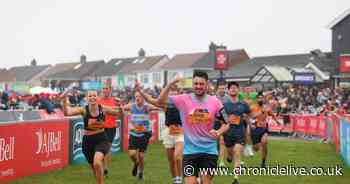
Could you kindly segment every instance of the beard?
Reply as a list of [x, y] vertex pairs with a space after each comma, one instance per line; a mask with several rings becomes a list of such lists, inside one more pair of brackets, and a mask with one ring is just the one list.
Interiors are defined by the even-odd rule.
[[200, 97], [204, 96], [205, 92], [204, 90], [195, 90], [195, 95], [199, 97]]

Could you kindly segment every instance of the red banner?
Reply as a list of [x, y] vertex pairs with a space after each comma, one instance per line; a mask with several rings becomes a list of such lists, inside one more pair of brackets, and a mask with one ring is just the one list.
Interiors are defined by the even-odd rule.
[[0, 183], [18, 178], [24, 176], [28, 176], [33, 174], [46, 172], [52, 170], [65, 167], [68, 163], [69, 124], [67, 120], [53, 120], [49, 121], [45, 121], [33, 123], [26, 123], [26, 122], [15, 124], [0, 126]]
[[339, 56], [340, 62], [340, 66], [339, 71], [343, 73], [350, 72], [350, 55], [348, 54], [343, 54], [345, 55], [341, 55]]
[[[279, 132], [283, 129], [283, 125], [279, 125], [278, 123], [273, 120], [273, 118], [269, 117], [265, 120], [268, 122], [268, 128], [269, 132]], [[283, 119], [280, 117], [278, 117], [277, 120], [281, 123], [283, 124]]]
[[306, 133], [307, 131], [307, 124], [306, 120], [308, 120], [302, 116], [295, 116], [294, 127], [294, 131], [297, 132]]
[[[158, 130], [159, 126], [158, 119], [158, 112], [151, 112], [149, 116], [150, 122], [150, 126], [152, 130], [152, 136], [150, 139], [150, 143], [154, 143], [154, 142], [158, 141]], [[126, 115], [124, 116], [123, 125], [123, 131], [122, 129], [123, 135], [123, 144], [122, 142], [123, 147], [123, 151], [124, 151], [128, 150], [128, 146], [129, 136], [130, 127], [128, 126], [130, 117], [130, 115]]]
[[293, 127], [293, 131], [296, 132], [303, 133], [311, 135], [314, 135], [322, 137], [326, 137], [327, 135], [327, 125], [326, 120], [325, 118], [321, 116], [309, 115], [291, 115], [290, 117], [291, 123]]
[[226, 70], [228, 67], [228, 60], [229, 62], [228, 58], [227, 51], [223, 50], [216, 50], [215, 55], [216, 60], [215, 61], [215, 69], [218, 70]]

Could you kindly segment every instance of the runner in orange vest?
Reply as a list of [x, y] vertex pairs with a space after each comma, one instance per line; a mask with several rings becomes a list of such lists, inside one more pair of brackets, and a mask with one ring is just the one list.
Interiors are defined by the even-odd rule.
[[[111, 148], [112, 144], [116, 134], [116, 128], [120, 126], [117, 123], [117, 117], [109, 114], [106, 114], [105, 116], [104, 129], [107, 136], [110, 147]], [[111, 88], [110, 86], [105, 84], [102, 91], [102, 95], [98, 100], [98, 104], [112, 108], [120, 107], [119, 100], [115, 98], [111, 97]], [[104, 162], [104, 175], [107, 176], [108, 174], [108, 166], [111, 162], [111, 149], [110, 150], [105, 157]]]

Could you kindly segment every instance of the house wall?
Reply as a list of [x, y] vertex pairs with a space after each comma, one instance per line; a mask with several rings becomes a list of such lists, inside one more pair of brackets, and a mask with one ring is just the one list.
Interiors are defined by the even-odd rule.
[[141, 82], [141, 85], [145, 88], [152, 88], [155, 86], [162, 87], [164, 84], [165, 80], [164, 80], [165, 78], [164, 73], [165, 75], [165, 71], [161, 70], [157, 71], [153, 71], [147, 72], [146, 71], [142, 72], [137, 72], [137, 80]]
[[339, 60], [339, 58], [338, 58], [340, 54], [346, 52], [346, 53], [350, 53], [350, 15], [349, 15], [335, 26], [333, 27], [332, 36], [332, 51], [335, 55], [337, 59], [338, 62]]

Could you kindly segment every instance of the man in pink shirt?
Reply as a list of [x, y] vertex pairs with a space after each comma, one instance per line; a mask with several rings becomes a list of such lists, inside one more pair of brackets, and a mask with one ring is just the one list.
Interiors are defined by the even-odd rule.
[[[178, 78], [168, 84], [162, 92], [159, 98], [162, 103], [173, 104], [179, 110], [184, 133], [183, 172], [186, 184], [198, 184], [196, 179], [201, 173], [198, 172], [202, 169], [213, 168], [217, 167], [218, 152], [217, 151], [217, 140], [229, 127], [226, 123], [218, 130], [214, 130], [214, 123], [217, 118], [223, 119], [219, 112], [223, 107], [222, 103], [214, 96], [207, 95], [208, 83], [208, 77], [207, 73], [200, 71], [196, 71], [193, 75], [193, 93], [173, 96], [169, 96], [167, 101], [167, 98], [170, 87], [181, 80]], [[210, 184], [213, 176], [209, 175], [201, 175], [202, 184]]]

